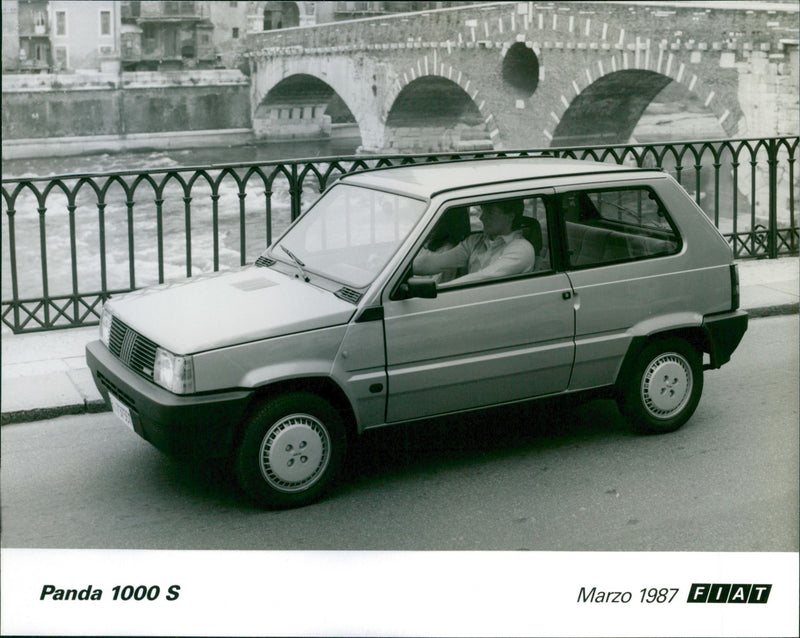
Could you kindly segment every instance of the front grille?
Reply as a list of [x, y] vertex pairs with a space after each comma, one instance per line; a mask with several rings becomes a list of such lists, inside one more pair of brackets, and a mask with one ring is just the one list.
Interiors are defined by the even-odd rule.
[[141, 376], [150, 380], [153, 380], [153, 370], [157, 345], [130, 328], [117, 318], [113, 317], [110, 331], [109, 346], [110, 352], [120, 359], [122, 363]]

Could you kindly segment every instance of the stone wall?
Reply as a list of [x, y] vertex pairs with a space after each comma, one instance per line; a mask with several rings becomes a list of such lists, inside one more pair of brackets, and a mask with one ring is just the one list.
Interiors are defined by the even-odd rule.
[[436, 127], [424, 126], [386, 127], [385, 150], [389, 152], [410, 152], [417, 153], [459, 151], [463, 152], [483, 150], [491, 150], [494, 146], [485, 125], [470, 126], [464, 123], [458, 123], [448, 127], [440, 126]]
[[797, 90], [799, 69], [797, 59], [797, 49], [795, 46], [794, 54], [785, 59], [777, 60], [762, 52], [754, 52], [748, 62], [737, 65], [739, 77], [738, 96], [742, 107], [744, 122], [742, 127], [752, 136], [767, 137], [777, 135], [798, 135], [800, 131], [800, 95]]
[[[788, 58], [775, 59], [762, 52], [755, 52], [747, 62], [737, 65], [739, 76], [739, 100], [743, 112], [741, 126], [751, 137], [795, 136], [800, 134], [800, 95], [797, 90], [798, 66], [797, 46]], [[768, 166], [766, 161], [762, 161], [755, 168], [755, 177], [748, 171], [742, 171], [740, 178], [740, 191], [749, 194], [753, 192], [755, 196], [753, 204], [757, 223], [768, 225], [770, 196]], [[783, 226], [795, 221], [789, 218], [793, 209], [790, 203], [800, 201], [800, 183], [795, 175], [787, 170], [788, 162], [782, 161], [778, 163], [776, 199], [778, 222]], [[786, 157], [786, 148], [780, 150], [782, 157]], [[753, 176], [756, 181], [753, 190]]]
[[72, 91], [65, 90], [11, 93], [2, 93], [2, 135], [4, 142], [16, 139], [81, 136], [90, 135], [109, 135], [121, 132], [119, 120], [120, 98], [117, 89]]
[[250, 128], [249, 82], [240, 72], [195, 72], [178, 76], [157, 73], [50, 75], [24, 76], [4, 76], [2, 99], [2, 134], [4, 142], [23, 139], [38, 139], [91, 136], [119, 136], [137, 134]]

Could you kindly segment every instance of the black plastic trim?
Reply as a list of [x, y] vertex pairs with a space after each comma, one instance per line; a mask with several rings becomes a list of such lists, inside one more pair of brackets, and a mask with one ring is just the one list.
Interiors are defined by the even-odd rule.
[[748, 326], [748, 313], [738, 310], [733, 312], [707, 316], [703, 319], [703, 327], [708, 335], [710, 346], [710, 369], [717, 369], [729, 361], [732, 354], [738, 346]]
[[380, 321], [384, 319], [384, 310], [383, 306], [372, 306], [364, 309], [355, 320], [355, 323], [361, 323], [373, 321]]
[[109, 391], [123, 400], [130, 409], [135, 432], [159, 449], [169, 454], [208, 457], [228, 456], [232, 452], [236, 432], [243, 419], [254, 392], [249, 390], [231, 390], [213, 393], [189, 395], [176, 395], [137, 375], [123, 364], [99, 341], [93, 341], [86, 345], [86, 359], [97, 387], [107, 403]]

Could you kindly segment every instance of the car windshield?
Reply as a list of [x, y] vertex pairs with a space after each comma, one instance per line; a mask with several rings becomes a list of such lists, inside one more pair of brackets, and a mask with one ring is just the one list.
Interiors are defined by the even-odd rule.
[[427, 206], [426, 201], [381, 191], [339, 183], [321, 197], [270, 250], [271, 257], [289, 262], [298, 269], [304, 279], [308, 273], [318, 274], [359, 289], [370, 284], [386, 264], [422, 216]]

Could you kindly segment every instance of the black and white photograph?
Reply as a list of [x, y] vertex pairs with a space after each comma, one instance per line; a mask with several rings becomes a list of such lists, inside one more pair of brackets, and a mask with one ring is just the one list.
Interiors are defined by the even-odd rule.
[[800, 623], [800, 175], [800, 2], [796, 0], [430, 1], [2, 0], [2, 202], [0, 212], [1, 305], [0, 634], [118, 636], [797, 636]]

